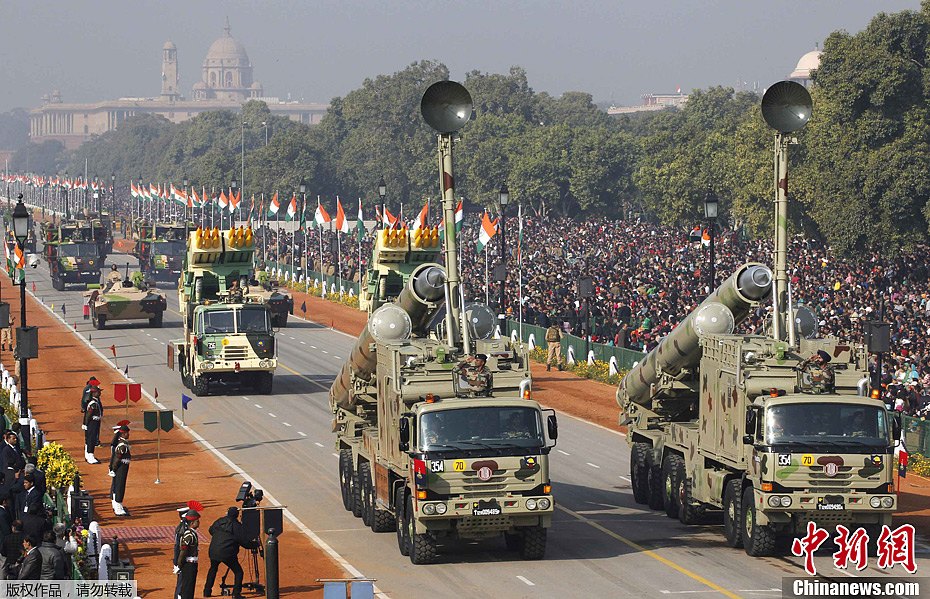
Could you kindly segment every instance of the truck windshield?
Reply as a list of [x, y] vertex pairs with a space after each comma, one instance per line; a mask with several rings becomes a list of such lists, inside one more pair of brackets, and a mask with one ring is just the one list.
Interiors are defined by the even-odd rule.
[[203, 332], [207, 334], [218, 333], [235, 333], [235, 322], [233, 310], [212, 310], [203, 312]]
[[79, 244], [63, 244], [59, 246], [59, 255], [62, 257], [96, 257], [98, 253], [96, 244]]
[[765, 424], [765, 436], [767, 444], [788, 443], [817, 443], [849, 445], [849, 444], [887, 447], [890, 443], [888, 429], [888, 417], [884, 407], [849, 404], [806, 402], [804, 403], [779, 405], [771, 407], [766, 411]]
[[203, 316], [203, 334], [228, 333], [268, 333], [270, 329], [270, 321], [265, 308], [256, 306], [252, 308], [204, 311]]
[[489, 406], [451, 409], [427, 412], [420, 417], [419, 426], [419, 447], [424, 451], [441, 451], [471, 449], [487, 449], [503, 447], [537, 448], [545, 445], [539, 414], [537, 410], [527, 407], [493, 407]]
[[154, 245], [154, 253], [160, 255], [176, 256], [184, 254], [186, 250], [186, 246], [181, 242], [176, 241], [172, 242], [156, 242]]
[[244, 308], [238, 311], [238, 331], [241, 333], [268, 333], [270, 329], [270, 324], [267, 312], [264, 308]]

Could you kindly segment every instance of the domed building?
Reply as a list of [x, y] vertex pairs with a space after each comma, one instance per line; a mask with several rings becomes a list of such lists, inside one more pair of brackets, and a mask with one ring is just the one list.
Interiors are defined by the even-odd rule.
[[252, 65], [244, 46], [231, 35], [228, 20], [222, 36], [213, 42], [208, 51], [202, 67], [202, 81], [193, 86], [193, 100], [213, 100], [242, 102], [263, 96], [263, 89], [260, 83], [253, 81]]
[[803, 55], [799, 60], [793, 72], [788, 77], [789, 80], [796, 81], [808, 88], [812, 82], [811, 73], [819, 67], [822, 51], [815, 47], [815, 49]]

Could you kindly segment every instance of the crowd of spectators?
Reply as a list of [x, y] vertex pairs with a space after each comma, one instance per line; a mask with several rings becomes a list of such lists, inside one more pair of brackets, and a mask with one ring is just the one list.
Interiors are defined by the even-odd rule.
[[[561, 218], [524, 217], [522, 241], [522, 317], [525, 322], [546, 327], [556, 322], [565, 332], [581, 336], [589, 333], [591, 341], [648, 352], [709, 293], [709, 249], [686, 228], [667, 227], [639, 221], [594, 218], [583, 221]], [[930, 275], [927, 247], [892, 255], [875, 253], [855, 258], [836, 257], [822, 242], [793, 236], [788, 251], [788, 272], [794, 301], [811, 309], [817, 317], [820, 336], [831, 336], [852, 341], [862, 341], [865, 321], [879, 319], [879, 312], [891, 326], [892, 355], [886, 357], [885, 372], [892, 373], [894, 393], [919, 397], [930, 388]], [[501, 250], [499, 233], [481, 254], [476, 251], [480, 220], [476, 214], [468, 217], [459, 240], [465, 301], [486, 301], [496, 307], [500, 291], [493, 275]], [[715, 266], [717, 286], [748, 260], [772, 265], [772, 243], [768, 240], [751, 240], [737, 230], [717, 228]], [[517, 254], [518, 221], [512, 215], [507, 220], [508, 276], [506, 287], [506, 313], [516, 320], [521, 312]], [[277, 234], [273, 225], [260, 229], [259, 241], [269, 240], [267, 260], [288, 262], [295, 241], [289, 232]], [[359, 258], [357, 237], [343, 235], [341, 276], [348, 281], [358, 281]], [[296, 233], [297, 264], [308, 242], [311, 268], [319, 270], [319, 229]], [[334, 233], [323, 230], [323, 264], [328, 274], [335, 274], [337, 258]], [[761, 330], [771, 305], [762, 305], [742, 324], [742, 330]], [[593, 279], [593, 294], [588, 300], [579, 296], [577, 282], [585, 276]], [[371, 235], [362, 241], [361, 270], [371, 256]], [[905, 411], [916, 410], [921, 401], [906, 399]]]

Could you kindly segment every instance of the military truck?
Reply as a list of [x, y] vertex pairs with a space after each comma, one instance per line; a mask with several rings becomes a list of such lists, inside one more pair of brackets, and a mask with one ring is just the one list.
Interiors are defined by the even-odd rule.
[[[486, 305], [461, 306], [459, 296], [451, 164], [451, 135], [442, 133], [439, 140], [445, 183], [442, 203], [445, 216], [445, 267], [435, 262], [440, 257], [438, 229], [384, 230], [378, 234], [371, 263], [368, 324], [333, 384], [330, 393], [343, 505], [375, 532], [395, 531], [399, 550], [415, 564], [429, 563], [437, 559], [440, 541], [455, 539], [484, 539], [504, 536], [507, 546], [527, 559], [542, 559], [554, 508], [548, 458], [558, 434], [556, 416], [531, 399], [532, 386], [527, 347], [506, 338], [492, 339], [496, 318]], [[464, 373], [477, 373], [461, 361], [475, 354], [487, 355], [486, 385], [474, 385]]]
[[261, 271], [256, 278], [250, 281], [252, 285], [249, 289], [250, 298], [254, 296], [257, 300], [268, 306], [271, 313], [272, 325], [277, 328], [283, 328], [287, 327], [288, 316], [293, 314], [294, 308], [294, 299], [286, 290], [278, 288], [278, 281], [269, 277], [267, 272]]
[[186, 237], [189, 231], [196, 229], [190, 224], [161, 222], [150, 224], [143, 221], [138, 223], [134, 230], [133, 237], [135, 242], [132, 254], [139, 259], [140, 266], [148, 281], [155, 283], [165, 283], [178, 284], [181, 274], [186, 248]]
[[[699, 522], [707, 510], [721, 510], [727, 545], [744, 548], [751, 557], [774, 554], [779, 537], [803, 535], [810, 521], [831, 528], [836, 524], [865, 529], [874, 540], [882, 525], [890, 525], [897, 503], [893, 481], [893, 454], [901, 428], [881, 401], [868, 397], [868, 357], [864, 346], [816, 337], [816, 320], [810, 311], [794, 308], [787, 273], [788, 231], [787, 180], [789, 134], [804, 126], [812, 111], [809, 93], [795, 82], [781, 82], [768, 89], [762, 103], [763, 117], [776, 130], [774, 275], [764, 264], [750, 263], [738, 268], [622, 379], [615, 396], [622, 409], [621, 424], [627, 425], [634, 499], [687, 524]], [[736, 327], [769, 296], [772, 300], [771, 316], [764, 334], [734, 334]]]
[[90, 232], [89, 240], [93, 240], [97, 244], [98, 252], [101, 262], [104, 262], [106, 258], [112, 251], [113, 242], [112, 229], [112, 225], [108, 213], [102, 213], [98, 214], [89, 212], [74, 221], [80, 229]]
[[100, 257], [98, 245], [94, 242], [92, 229], [88, 224], [75, 221], [65, 221], [57, 225], [43, 222], [43, 238], [45, 245], [45, 257], [48, 264], [53, 288], [60, 291], [71, 285], [83, 285], [86, 289], [90, 285], [99, 285], [101, 275], [100, 268], [103, 261]]
[[128, 275], [128, 264], [127, 267], [127, 277], [120, 280], [118, 276], [109, 279], [103, 290], [96, 289], [85, 293], [94, 327], [102, 331], [111, 321], [147, 320], [150, 326], [160, 328], [163, 323], [163, 315], [167, 307], [166, 296], [154, 290], [147, 289], [142, 281], [141, 272], [134, 282]]
[[260, 394], [272, 393], [273, 375], [277, 365], [275, 336], [268, 307], [250, 298], [242, 290], [252, 269], [254, 246], [252, 230], [240, 227], [226, 231], [215, 229], [198, 229], [190, 233], [182, 276], [179, 286], [179, 302], [184, 328], [184, 338], [171, 342], [169, 364], [172, 368], [175, 349], [182, 383], [197, 395], [208, 395], [213, 384], [221, 383], [251, 386]]

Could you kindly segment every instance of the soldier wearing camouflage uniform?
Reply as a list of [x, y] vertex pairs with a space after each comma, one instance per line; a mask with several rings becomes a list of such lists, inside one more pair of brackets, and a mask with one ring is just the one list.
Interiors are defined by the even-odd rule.
[[483, 354], [478, 354], [468, 357], [457, 365], [453, 370], [454, 374], [460, 377], [460, 380], [466, 382], [470, 388], [465, 390], [481, 393], [488, 391], [491, 380], [491, 374], [486, 365], [487, 356]]
[[833, 368], [829, 363], [831, 359], [830, 355], [824, 350], [818, 350], [817, 353], [806, 360], [801, 364], [801, 369], [807, 372], [810, 376], [810, 387], [812, 392], [820, 394], [823, 393], [831, 393], [834, 391], [835, 375]]

